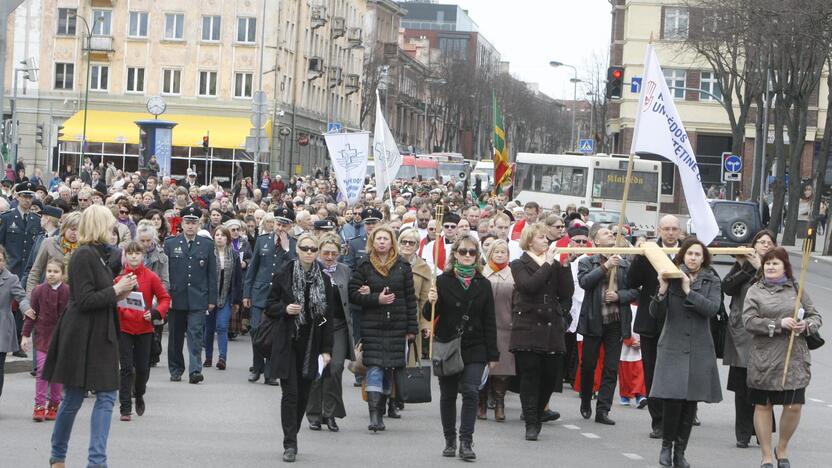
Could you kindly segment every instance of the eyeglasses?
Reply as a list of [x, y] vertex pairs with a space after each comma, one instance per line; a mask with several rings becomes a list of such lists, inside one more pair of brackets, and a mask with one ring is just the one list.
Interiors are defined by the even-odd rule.
[[561, 229], [565, 228], [565, 225], [563, 224], [556, 224], [551, 226], [551, 227]]
[[762, 239], [760, 239], [756, 241], [756, 244], [764, 245], [764, 246], [768, 245], [770, 246], [774, 245], [774, 243], [770, 241]]
[[427, 228], [428, 231], [435, 231], [435, 228], [431, 227]]
[[578, 244], [588, 244], [590, 240], [586, 239], [576, 239], [572, 238], [571, 241]]
[[329, 257], [338, 256], [339, 254], [339, 252], [335, 251], [322, 251], [321, 254], [321, 256]]
[[400, 244], [404, 246], [405, 245], [410, 246], [414, 246], [418, 243], [416, 241], [410, 240], [400, 240]]
[[78, 198], [78, 201], [81, 202], [87, 202], [91, 200], [88, 198]]
[[129, 211], [125, 210], [119, 210], [119, 213], [122, 214], [126, 215], [129, 214]]
[[457, 225], [455, 224], [444, 224], [443, 227], [445, 229], [456, 229], [457, 227]]
[[475, 257], [478, 253], [478, 249], [472, 249], [458, 248], [456, 252], [460, 255], [465, 256]]
[[318, 247], [312, 246], [298, 246], [298, 249], [304, 252], [308, 252], [317, 253], [318, 251]]
[[430, 218], [419, 218], [418, 221], [421, 222], [429, 222], [430, 220]]

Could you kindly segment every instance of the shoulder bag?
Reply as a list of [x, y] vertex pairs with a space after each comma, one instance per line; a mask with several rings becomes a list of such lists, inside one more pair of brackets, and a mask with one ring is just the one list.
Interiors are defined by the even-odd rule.
[[272, 347], [274, 342], [274, 333], [277, 320], [263, 314], [262, 318], [252, 337], [253, 347], [267, 359], [271, 358]]
[[394, 376], [396, 392], [396, 399], [404, 403], [431, 403], [431, 366], [422, 366], [417, 355], [415, 344], [411, 342], [408, 345], [408, 356], [406, 368], [400, 369], [396, 369]]
[[433, 349], [433, 353], [431, 357], [433, 372], [437, 377], [444, 377], [454, 375], [462, 372], [464, 368], [464, 364], [461, 353], [461, 340], [465, 324], [469, 318], [468, 313], [470, 310], [470, 300], [468, 306], [457, 329], [456, 336], [450, 340], [445, 342], [439, 340], [434, 337]]

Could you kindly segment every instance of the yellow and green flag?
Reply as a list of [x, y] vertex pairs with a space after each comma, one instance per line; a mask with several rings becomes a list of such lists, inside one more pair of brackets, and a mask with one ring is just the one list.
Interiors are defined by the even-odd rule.
[[494, 125], [493, 146], [494, 150], [493, 159], [494, 169], [495, 191], [500, 192], [503, 186], [511, 182], [511, 167], [509, 157], [508, 146], [505, 138], [504, 121], [500, 110], [497, 104], [496, 94], [492, 92], [493, 100], [493, 121]]

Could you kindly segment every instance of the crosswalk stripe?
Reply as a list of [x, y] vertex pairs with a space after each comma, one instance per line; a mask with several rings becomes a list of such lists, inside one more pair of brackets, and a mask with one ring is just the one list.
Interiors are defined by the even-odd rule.
[[580, 433], [585, 437], [591, 439], [600, 439], [600, 436], [593, 433]]
[[644, 458], [640, 456], [640, 455], [632, 453], [621, 453], [627, 458], [633, 460], [641, 460]]

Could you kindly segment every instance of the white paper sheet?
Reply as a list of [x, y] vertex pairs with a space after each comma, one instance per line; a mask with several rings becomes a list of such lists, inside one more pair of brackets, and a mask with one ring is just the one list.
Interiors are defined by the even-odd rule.
[[147, 310], [142, 293], [136, 291], [132, 291], [128, 297], [118, 302], [117, 305], [120, 307], [141, 311]]

